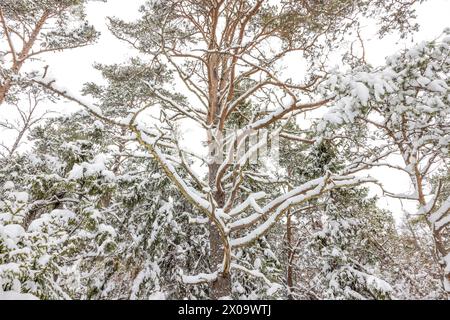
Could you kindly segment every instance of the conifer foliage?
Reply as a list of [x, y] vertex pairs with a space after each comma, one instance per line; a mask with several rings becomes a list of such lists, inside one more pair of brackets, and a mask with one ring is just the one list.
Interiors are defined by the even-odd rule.
[[[84, 83], [82, 92], [76, 92], [51, 76], [51, 55], [58, 51], [93, 45], [100, 35], [89, 23], [85, 13], [90, 1], [4, 1], [0, 5], [0, 110], [7, 104], [15, 105], [21, 119], [16, 140], [5, 147], [0, 159], [0, 298], [77, 299], [382, 299], [447, 298], [450, 291], [450, 208], [448, 174], [450, 134], [450, 31], [386, 58], [385, 66], [373, 67], [342, 44], [348, 41], [361, 41], [360, 24], [369, 17], [376, 20], [379, 38], [391, 33], [404, 38], [417, 30], [415, 7], [423, 1], [383, 0], [268, 1], [264, 0], [151, 0], [143, 2], [134, 20], [107, 19], [109, 32], [134, 53], [130, 59], [107, 65], [99, 59], [92, 69], [102, 75], [102, 81]], [[403, 193], [393, 193], [386, 182], [373, 178], [371, 169], [387, 168], [407, 175], [410, 182]], [[39, 104], [58, 105], [68, 101], [82, 109], [65, 114], [34, 116]], [[417, 212], [391, 212], [378, 207], [380, 198], [416, 204]], [[0, 127], [6, 131], [16, 128], [0, 117]], [[302, 60], [304, 71], [288, 57], [293, 55]], [[297, 76], [288, 77], [285, 69], [299, 69]], [[342, 62], [337, 68], [332, 61], [337, 54]], [[185, 129], [197, 131], [195, 142]], [[18, 148], [26, 138], [29, 148]]]

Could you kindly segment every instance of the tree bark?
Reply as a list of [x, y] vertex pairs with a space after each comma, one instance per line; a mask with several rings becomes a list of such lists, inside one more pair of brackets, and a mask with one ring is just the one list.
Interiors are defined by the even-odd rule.
[[287, 258], [287, 278], [288, 298], [289, 300], [293, 300], [292, 290], [294, 285], [293, 272], [293, 257], [295, 253], [294, 251], [292, 237], [291, 211], [289, 210], [288, 209], [287, 218], [287, 231], [286, 229], [287, 235], [286, 233], [287, 239], [287, 247], [288, 251]]
[[4, 84], [5, 85], [0, 86], [0, 106], [3, 103], [6, 97], [6, 94], [9, 89], [11, 85], [11, 81], [8, 79], [7, 79]]
[[[450, 298], [450, 272], [446, 271], [445, 261], [444, 263], [443, 259], [447, 256], [448, 252], [445, 247], [442, 237], [439, 231], [435, 229], [435, 225], [428, 222], [427, 220], [429, 228], [430, 228], [432, 233], [435, 250], [435, 254], [439, 263], [439, 267], [442, 272], [442, 283], [445, 294], [447, 298]], [[418, 192], [419, 203], [424, 208], [427, 204], [424, 194], [423, 187], [423, 178], [419, 170], [416, 165], [415, 171], [415, 175], [412, 180], [412, 181], [416, 183], [416, 188]]]
[[[209, 238], [210, 242], [210, 264], [212, 269], [221, 268], [224, 257], [224, 248], [220, 233], [214, 223], [211, 220], [209, 227], [210, 234]], [[211, 299], [219, 299], [219, 298], [231, 295], [231, 278], [229, 273], [225, 274], [219, 273], [217, 278], [218, 279], [210, 283], [210, 295]], [[213, 163], [209, 165], [209, 182], [211, 189], [215, 191], [215, 178], [219, 167], [219, 163]], [[222, 192], [214, 191], [213, 195], [218, 207], [223, 209], [225, 202], [225, 194]]]
[[[211, 223], [210, 226], [210, 263], [213, 268], [222, 264], [223, 260], [224, 250], [221, 239], [220, 235], [216, 227]], [[217, 280], [216, 280], [210, 284], [210, 298], [215, 300], [223, 297], [231, 295], [231, 278], [229, 273], [225, 274], [219, 274]]]
[[440, 233], [438, 230], [433, 230], [433, 236], [436, 252], [438, 257], [440, 261], [440, 266], [443, 273], [443, 287], [447, 298], [450, 299], [450, 271], [446, 271], [446, 264], [444, 260], [448, 253], [444, 244], [444, 242]]
[[[29, 54], [37, 39], [45, 23], [50, 15], [50, 11], [45, 10], [35, 26], [28, 40], [24, 44], [23, 48], [18, 54], [16, 60], [16, 52], [11, 52], [14, 56], [14, 60], [11, 69], [12, 75], [18, 75], [20, 70], [24, 64], [25, 60], [29, 58]], [[8, 77], [0, 88], [0, 105], [4, 102], [7, 94], [13, 84], [13, 81], [11, 77]], [[5, 24], [4, 32], [7, 33], [6, 22]], [[3, 22], [3, 15], [1, 15]], [[10, 49], [13, 51], [13, 48]]]

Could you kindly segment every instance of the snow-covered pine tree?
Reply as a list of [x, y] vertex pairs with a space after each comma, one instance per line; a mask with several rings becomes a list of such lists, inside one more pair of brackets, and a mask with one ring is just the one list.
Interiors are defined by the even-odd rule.
[[[110, 18], [110, 29], [115, 36], [133, 46], [152, 63], [153, 68], [167, 67], [174, 81], [168, 85], [154, 79], [143, 80], [152, 94], [148, 104], [120, 119], [105, 116], [97, 106], [81, 101], [52, 82], [41, 81], [43, 85], [73, 101], [77, 101], [101, 120], [127, 128], [139, 144], [145, 148], [159, 164], [166, 175], [189, 202], [209, 220], [211, 273], [184, 277], [184, 282], [193, 284], [210, 283], [212, 299], [231, 295], [231, 269], [243, 269], [234, 261], [234, 253], [242, 247], [250, 246], [267, 233], [292, 205], [300, 205], [331, 189], [364, 183], [373, 180], [350, 175], [345, 172], [328, 172], [323, 176], [292, 188], [288, 193], [278, 190], [276, 197], [242, 188], [243, 183], [266, 172], [242, 170], [253, 153], [265, 146], [259, 145], [242, 155], [233, 151], [225, 155], [215, 152], [214, 146], [221, 141], [232, 115], [239, 113], [243, 101], [250, 100], [253, 106], [250, 118], [246, 118], [238, 133], [228, 143], [242, 146], [254, 131], [272, 129], [272, 136], [282, 133], [287, 119], [323, 107], [334, 98], [317, 99], [316, 91], [319, 80], [327, 75], [322, 63], [330, 51], [340, 46], [341, 40], [357, 27], [360, 15], [370, 15], [380, 21], [380, 34], [396, 28], [403, 33], [416, 27], [409, 22], [414, 12], [409, 1], [354, 0], [318, 2], [285, 0], [281, 6], [260, 0], [238, 0], [217, 2], [160, 0], [147, 2], [140, 10], [142, 17], [133, 23]], [[209, 161], [203, 167], [207, 172], [207, 179], [198, 180], [188, 161], [182, 160], [193, 156], [177, 145], [176, 124], [187, 120], [204, 131], [204, 138], [209, 147]], [[301, 83], [283, 77], [279, 65], [287, 54], [300, 51], [306, 59], [309, 70]], [[155, 107], [160, 111], [153, 124], [145, 121], [145, 111]], [[237, 94], [234, 89], [251, 78], [252, 83], [244, 94]], [[176, 146], [177, 159], [164, 148]], [[182, 175], [191, 176], [192, 181], [183, 180]], [[266, 46], [269, 40], [278, 45]]]
[[[24, 87], [29, 85], [31, 80], [36, 76], [35, 72], [24, 71], [24, 66], [28, 61], [37, 59], [44, 53], [82, 47], [93, 43], [99, 35], [92, 26], [88, 24], [84, 11], [86, 0], [3, 0], [0, 4], [0, 37], [1, 41], [0, 50], [0, 105], [6, 100], [13, 100], [17, 98], [16, 93], [22, 91]], [[47, 72], [48, 65], [42, 64], [43, 74]]]

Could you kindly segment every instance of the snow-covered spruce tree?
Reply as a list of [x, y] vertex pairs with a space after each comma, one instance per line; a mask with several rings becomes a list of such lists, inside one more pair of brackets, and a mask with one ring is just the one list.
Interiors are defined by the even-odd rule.
[[[286, 221], [285, 243], [286, 247], [284, 257], [287, 275], [286, 283], [291, 298], [375, 299], [388, 298], [393, 291], [382, 278], [388, 275], [381, 272], [389, 270], [385, 255], [375, 243], [391, 244], [396, 237], [395, 227], [392, 215], [377, 208], [375, 198], [368, 198], [366, 189], [358, 187], [330, 191], [309, 202], [307, 207], [293, 208], [288, 213]], [[346, 145], [340, 139], [326, 140], [315, 143], [309, 139], [310, 145], [303, 143], [309, 140], [301, 141], [286, 141], [281, 145], [280, 164], [287, 170], [280, 170], [288, 184], [298, 184], [322, 175], [328, 170], [336, 171], [345, 164]], [[291, 124], [290, 129], [295, 131], [296, 125]]]
[[[386, 195], [404, 200], [415, 201], [419, 207], [416, 214], [425, 218], [434, 241], [436, 259], [442, 270], [443, 289], [448, 293], [450, 289], [450, 276], [448, 264], [449, 245], [448, 232], [450, 217], [450, 199], [438, 182], [436, 188], [431, 188], [432, 174], [438, 168], [449, 167], [450, 121], [450, 64], [448, 58], [450, 51], [450, 30], [446, 29], [441, 37], [433, 41], [421, 43], [394, 56], [387, 58], [385, 66], [375, 69], [368, 66], [353, 70], [346, 74], [331, 76], [326, 85], [329, 90], [328, 94], [333, 96], [338, 95], [336, 105], [329, 111], [321, 125], [326, 132], [331, 132], [326, 123], [336, 124], [349, 123], [356, 128], [358, 123], [373, 129], [366, 132], [372, 143], [356, 146], [361, 152], [355, 170], [365, 167], [384, 166], [401, 171], [409, 177], [413, 191], [400, 194], [394, 194], [385, 190]], [[394, 155], [398, 155], [404, 165], [397, 165], [385, 159]]]
[[387, 260], [376, 244], [391, 242], [395, 231], [393, 219], [388, 212], [384, 212], [377, 208], [375, 199], [367, 197], [367, 190], [349, 189], [332, 192], [324, 199], [323, 218], [323, 229], [314, 234], [315, 238], [311, 245], [319, 251], [318, 262], [321, 267], [318, 275], [313, 281], [318, 281], [318, 294], [327, 299], [387, 299], [396, 294], [390, 284], [385, 281], [383, 271], [388, 271]]
[[90, 128], [83, 124], [83, 116], [77, 115], [78, 121], [72, 122], [65, 117], [50, 122], [32, 131], [31, 138], [35, 143], [34, 150], [23, 155], [15, 155], [1, 160], [0, 181], [2, 192], [0, 199], [1, 216], [0, 263], [1, 290], [21, 294], [30, 293], [40, 298], [50, 299], [73, 298], [82, 290], [78, 284], [72, 285], [73, 281], [81, 276], [76, 266], [86, 259], [94, 265], [97, 258], [109, 254], [114, 247], [114, 231], [101, 211], [97, 209], [97, 204], [102, 194], [108, 192], [113, 174], [106, 169], [99, 145], [94, 142], [99, 133], [95, 127]]
[[[116, 133], [111, 139], [122, 141], [115, 149], [114, 158], [117, 188], [104, 205], [106, 210], [112, 210], [117, 221], [113, 222], [118, 234], [118, 247], [100, 278], [104, 279], [93, 297], [102, 298], [116, 298], [147, 299], [153, 297], [177, 298], [205, 298], [205, 290], [200, 287], [185, 286], [181, 281], [182, 275], [208, 268], [207, 251], [208, 247], [207, 234], [204, 218], [198, 219], [199, 213], [181, 195], [178, 190], [163, 173], [155, 160], [142, 149], [123, 128], [118, 128], [106, 122], [105, 128]], [[162, 82], [167, 78], [167, 71], [161, 66], [154, 68], [139, 59], [131, 59], [128, 63], [109, 65], [95, 65], [106, 81], [105, 85], [85, 84], [84, 93], [89, 94], [102, 103], [100, 107], [104, 116], [122, 118], [152, 103], [152, 92], [143, 80], [155, 78]], [[175, 147], [162, 138], [162, 149], [176, 157]], [[193, 179], [189, 175], [182, 179]]]
[[[398, 292], [397, 297], [405, 299], [440, 299], [443, 297], [442, 286], [442, 271], [439, 263], [439, 259], [435, 254], [433, 238], [429, 231], [429, 228], [423, 216], [416, 217], [405, 212], [405, 214], [399, 226], [397, 226], [400, 242], [393, 245], [383, 245], [383, 248], [392, 263], [391, 269], [390, 282], [397, 287]], [[397, 275], [401, 275], [401, 277], [393, 277]]]
[[[208, 282], [211, 288], [210, 298], [231, 296], [231, 270], [244, 268], [235, 262], [234, 253], [239, 248], [251, 245], [269, 231], [291, 206], [299, 205], [332, 189], [359, 184], [373, 180], [348, 174], [346, 169], [336, 172], [327, 172], [322, 176], [294, 187], [288, 192], [278, 191], [276, 196], [251, 191], [242, 187], [247, 180], [263, 173], [259, 170], [244, 171], [244, 165], [256, 151], [265, 147], [264, 143], [254, 145], [247, 152], [239, 153], [253, 132], [272, 129], [271, 138], [283, 132], [287, 119], [326, 106], [334, 98], [318, 99], [315, 93], [319, 80], [327, 75], [326, 70], [320, 68], [328, 53], [339, 46], [343, 37], [356, 28], [361, 14], [379, 18], [381, 35], [394, 28], [404, 33], [414, 28], [408, 20], [413, 14], [411, 1], [359, 0], [333, 1], [283, 1], [276, 6], [264, 0], [196, 1], [157, 0], [149, 2], [140, 9], [142, 17], [136, 21], [128, 23], [117, 19], [110, 19], [110, 29], [116, 37], [127, 42], [138, 50], [155, 69], [164, 66], [170, 70], [173, 81], [162, 83], [152, 78], [143, 81], [152, 92], [151, 100], [140, 108], [124, 111], [129, 114], [123, 118], [104, 116], [100, 107], [85, 102], [44, 79], [41, 83], [72, 100], [77, 101], [101, 120], [131, 130], [134, 137], [156, 160], [172, 182], [189, 202], [209, 220], [209, 234], [211, 273], [183, 277], [186, 283], [196, 284]], [[176, 144], [179, 139], [174, 129], [180, 122], [189, 123], [203, 130], [206, 143], [210, 147], [208, 162], [202, 166], [207, 173], [206, 179], [198, 179], [190, 165], [191, 155]], [[294, 52], [302, 53], [308, 65], [306, 74], [300, 83], [283, 77], [280, 68], [286, 55]], [[224, 155], [218, 150], [229, 127], [229, 119], [238, 112], [244, 101], [252, 102], [251, 116], [246, 118], [240, 129], [227, 140], [229, 146], [239, 146], [227, 150]], [[145, 110], [159, 113], [152, 121], [145, 121]], [[244, 82], [249, 84], [245, 93], [238, 94], [235, 89]], [[174, 155], [165, 151], [167, 147], [175, 148]], [[192, 181], [184, 180], [181, 175], [191, 176]]]
[[34, 75], [24, 72], [23, 68], [27, 61], [38, 58], [44, 53], [76, 48], [88, 45], [94, 42], [99, 34], [85, 21], [84, 6], [87, 0], [2, 0], [0, 4], [0, 105], [7, 99], [14, 100], [15, 93], [9, 94], [11, 90], [20, 91]]
[[158, 174], [154, 161], [149, 161], [148, 157], [135, 154], [132, 158], [127, 153], [123, 137], [82, 111], [73, 115], [52, 119], [44, 125], [33, 130], [30, 137], [35, 145], [33, 153], [9, 158], [1, 173], [2, 182], [6, 181], [2, 198], [2, 247], [2, 287], [9, 295], [30, 292], [39, 297], [57, 299], [66, 298], [91, 299], [95, 298], [132, 299], [164, 296], [174, 298], [191, 297], [202, 298], [201, 292], [180, 286], [180, 270], [193, 271], [198, 265], [197, 259], [205, 254], [206, 246], [201, 237], [201, 229], [189, 228], [198, 235], [194, 238], [184, 232], [180, 224], [190, 224], [185, 203], [180, 203], [175, 188], [167, 185], [167, 179]]

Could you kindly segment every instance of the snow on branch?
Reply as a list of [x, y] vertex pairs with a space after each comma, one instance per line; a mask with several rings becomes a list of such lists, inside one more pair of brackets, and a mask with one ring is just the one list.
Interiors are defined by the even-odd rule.
[[252, 225], [266, 215], [269, 214], [268, 218], [261, 224], [252, 231], [242, 237], [235, 239], [231, 239], [230, 244], [234, 247], [239, 247], [244, 246], [252, 242], [268, 232], [272, 226], [284, 213], [288, 208], [302, 203], [320, 195], [324, 192], [332, 190], [336, 188], [354, 186], [369, 182], [375, 182], [374, 178], [362, 178], [339, 176], [332, 176], [329, 174], [321, 178], [316, 179], [294, 189], [290, 192], [270, 202], [263, 209], [263, 215], [258, 214], [254, 214], [248, 217], [241, 219], [230, 224], [235, 230]]
[[251, 270], [235, 263], [232, 263], [230, 268], [242, 271], [254, 277], [262, 279], [269, 287], [267, 295], [271, 295], [277, 291], [282, 288], [282, 285], [275, 283], [271, 282], [263, 273], [258, 270]]
[[210, 274], [205, 273], [201, 273], [193, 276], [190, 276], [182, 275], [182, 279], [183, 283], [188, 284], [198, 284], [212, 282], [216, 280], [218, 276], [218, 272], [213, 272], [215, 273], [208, 273]]
[[266, 193], [264, 192], [258, 192], [249, 195], [246, 200], [239, 205], [230, 210], [228, 213], [229, 216], [235, 216], [241, 213], [246, 210], [249, 206], [253, 208], [256, 212], [261, 214], [264, 212], [262, 208], [255, 202], [258, 200], [262, 199], [266, 197]]
[[155, 158], [168, 176], [176, 185], [183, 194], [193, 205], [202, 211], [207, 212], [209, 216], [212, 208], [211, 205], [200, 192], [189, 186], [186, 183], [178, 174], [176, 170], [159, 149], [155, 143], [157, 139], [152, 138], [143, 133], [136, 127], [132, 127], [132, 131], [134, 131], [137, 136], [137, 140], [145, 147], [146, 147]]
[[450, 196], [449, 196], [436, 211], [431, 214], [428, 219], [433, 224], [434, 224], [436, 229], [440, 229], [441, 228], [445, 225], [449, 223], [449, 217], [444, 216], [450, 212]]

